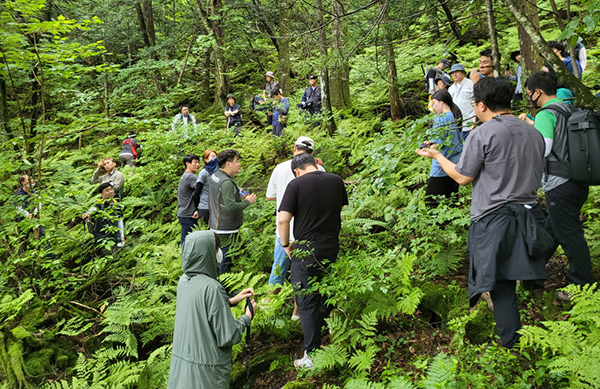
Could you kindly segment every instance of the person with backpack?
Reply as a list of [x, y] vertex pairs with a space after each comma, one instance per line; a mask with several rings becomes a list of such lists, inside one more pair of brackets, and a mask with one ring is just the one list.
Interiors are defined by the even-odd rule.
[[209, 190], [209, 179], [218, 168], [217, 152], [213, 150], [209, 149], [202, 154], [202, 158], [204, 162], [203, 168], [198, 175], [194, 192], [194, 202], [197, 207], [199, 219], [203, 220], [207, 226], [209, 222], [209, 206], [208, 202]]
[[289, 109], [289, 102], [288, 98], [283, 97], [280, 89], [275, 89], [271, 95], [274, 101], [274, 106], [272, 112], [268, 112], [268, 115], [272, 115], [273, 119], [272, 121], [273, 125], [272, 130], [272, 134], [276, 136], [281, 136], [284, 129], [287, 123], [287, 117]]
[[[181, 261], [183, 273], [178, 282], [172, 353], [167, 389], [228, 389], [231, 377], [232, 359], [232, 346], [241, 342], [244, 330], [250, 327], [257, 305], [253, 298], [255, 292], [250, 288], [246, 288], [232, 298], [228, 297], [226, 290], [217, 279], [218, 275], [218, 265], [223, 257], [218, 236], [210, 231], [195, 231], [186, 238], [182, 250]], [[230, 308], [246, 300], [251, 306], [246, 305], [245, 313], [237, 320], [233, 316]]]
[[317, 83], [318, 79], [317, 75], [310, 75], [309, 78], [309, 86], [305, 90], [300, 103], [296, 105], [302, 110], [308, 111], [310, 115], [320, 114], [322, 105], [321, 98], [321, 90]]
[[436, 84], [435, 80], [439, 78], [441, 79], [443, 75], [447, 75], [443, 69], [450, 68], [450, 61], [446, 58], [442, 58], [435, 67], [428, 70], [425, 76], [426, 82], [426, 89], [427, 93], [431, 95], [438, 90]]
[[101, 256], [108, 255], [110, 251], [107, 246], [114, 252], [116, 248], [121, 246], [125, 243], [125, 239], [123, 219], [123, 210], [121, 205], [115, 198], [115, 191], [111, 182], [104, 182], [98, 187], [97, 191], [100, 196], [96, 200], [94, 204], [87, 212], [82, 214], [82, 219], [88, 226], [88, 230], [94, 235], [94, 247], [101, 247]]
[[137, 134], [133, 131], [130, 131], [127, 139], [123, 140], [122, 147], [119, 157], [121, 162], [121, 169], [126, 164], [131, 167], [135, 167], [135, 162], [139, 157], [138, 149], [139, 151], [143, 148], [141, 143], [136, 139]]
[[[545, 172], [542, 182], [542, 189], [546, 198], [548, 216], [546, 224], [556, 241], [552, 251], [552, 254], [560, 243], [569, 261], [568, 276], [571, 282], [577, 285], [590, 284], [594, 282], [591, 269], [590, 251], [584, 235], [583, 226], [580, 218], [581, 208], [586, 201], [589, 193], [589, 187], [568, 178], [569, 174], [568, 167], [575, 152], [569, 148], [568, 135], [568, 119], [577, 109], [572, 105], [564, 103], [561, 99], [556, 97], [556, 78], [546, 72], [541, 71], [530, 75], [525, 87], [534, 107], [541, 107], [535, 118], [534, 126], [543, 135], [546, 146], [545, 150], [546, 166]], [[570, 301], [570, 297], [564, 291], [558, 291], [557, 298], [561, 301]]]
[[171, 130], [174, 131], [176, 127], [183, 126], [191, 125], [195, 131], [197, 127], [195, 117], [189, 113], [189, 108], [187, 105], [183, 105], [181, 109], [181, 113], [177, 114], [174, 118], [171, 126]]
[[[439, 90], [432, 95], [432, 101], [434, 110], [439, 116], [434, 121], [432, 128], [445, 128], [442, 134], [430, 142], [426, 142], [427, 146], [435, 145], [445, 157], [454, 163], [458, 163], [462, 152], [463, 147], [462, 130], [458, 123], [462, 121], [462, 114], [458, 106], [454, 104], [451, 96], [449, 92], [445, 90]], [[425, 196], [425, 200], [428, 207], [432, 209], [439, 206], [438, 197], [442, 196], [448, 198], [458, 192], [458, 183], [450, 177], [444, 171], [436, 160], [432, 160], [431, 168]]]

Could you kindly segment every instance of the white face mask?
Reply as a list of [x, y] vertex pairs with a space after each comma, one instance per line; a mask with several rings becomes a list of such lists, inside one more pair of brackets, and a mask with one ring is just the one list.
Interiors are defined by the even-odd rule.
[[218, 264], [222, 264], [221, 263], [223, 259], [223, 253], [221, 249], [219, 248], [216, 254], [216, 260]]

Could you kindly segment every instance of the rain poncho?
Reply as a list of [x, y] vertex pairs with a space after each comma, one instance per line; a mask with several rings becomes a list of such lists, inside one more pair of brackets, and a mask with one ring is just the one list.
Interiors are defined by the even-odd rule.
[[182, 266], [184, 273], [179, 281], [177, 291], [177, 300], [172, 357], [168, 385], [168, 389], [183, 388], [187, 389], [194, 388], [229, 389], [232, 353], [232, 345], [240, 343], [244, 329], [252, 323], [248, 316], [244, 315], [236, 321], [231, 314], [229, 300], [224, 288], [216, 279], [218, 274], [214, 233], [210, 231], [196, 231], [186, 237], [182, 250]]

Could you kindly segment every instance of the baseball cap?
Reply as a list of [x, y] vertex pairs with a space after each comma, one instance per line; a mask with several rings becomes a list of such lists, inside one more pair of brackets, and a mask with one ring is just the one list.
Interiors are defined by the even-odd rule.
[[314, 142], [311, 138], [304, 136], [300, 136], [295, 143], [296, 146], [301, 146], [309, 148], [312, 150], [314, 150]]
[[439, 62], [443, 63], [444, 67], [444, 68], [448, 68], [450, 67], [450, 63], [448, 59], [446, 58], [442, 58]]
[[313, 79], [318, 80], [318, 77], [316, 75], [312, 75], [307, 78], [309, 79]]

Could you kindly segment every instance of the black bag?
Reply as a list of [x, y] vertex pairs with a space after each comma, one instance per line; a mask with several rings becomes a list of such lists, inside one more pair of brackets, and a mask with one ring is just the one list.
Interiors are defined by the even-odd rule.
[[547, 166], [547, 172], [553, 175], [568, 178], [580, 184], [589, 186], [600, 185], [600, 118], [598, 114], [586, 109], [576, 109], [573, 113], [560, 104], [552, 104], [547, 107], [567, 118], [566, 123], [566, 128], [562, 128], [556, 127], [554, 139], [557, 139], [556, 131], [565, 131], [566, 133], [568, 160], [561, 160], [553, 151], [552, 154], [558, 161], [548, 161]]

